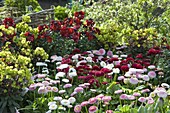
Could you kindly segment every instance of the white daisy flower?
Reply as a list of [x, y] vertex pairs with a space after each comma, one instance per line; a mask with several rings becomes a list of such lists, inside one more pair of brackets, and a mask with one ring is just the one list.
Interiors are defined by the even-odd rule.
[[70, 105], [70, 101], [65, 99], [63, 99], [62, 101], [61, 99], [61, 104], [65, 106], [66, 106]]

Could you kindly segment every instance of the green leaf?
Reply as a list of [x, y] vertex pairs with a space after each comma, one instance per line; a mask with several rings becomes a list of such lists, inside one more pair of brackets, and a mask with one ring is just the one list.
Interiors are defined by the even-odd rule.
[[1, 109], [4, 109], [7, 105], [7, 101], [3, 101], [5, 102], [3, 103]]
[[154, 108], [154, 112], [156, 112], [158, 108], [159, 103], [157, 102]]
[[137, 87], [136, 86], [135, 90], [140, 90], [146, 87], [144, 86], [146, 85], [142, 85]]
[[9, 106], [10, 113], [16, 113], [15, 107], [13, 106]]
[[8, 102], [8, 106], [11, 106], [12, 105], [12, 101], [14, 100], [9, 99]]
[[135, 108], [131, 108], [130, 113], [138, 113], [138, 110]]
[[14, 101], [12, 101], [12, 103], [15, 107], [19, 108], [21, 106], [19, 104]]
[[138, 113], [144, 113], [144, 106], [140, 106], [138, 109]]
[[124, 113], [126, 113], [130, 111], [130, 107], [128, 105], [124, 105], [124, 106], [120, 108], [120, 111]]
[[0, 103], [0, 106], [2, 106], [3, 102], [2, 100]]
[[166, 113], [170, 113], [170, 110], [166, 112]]
[[149, 106], [147, 110], [147, 113], [152, 113], [153, 109], [153, 106]]

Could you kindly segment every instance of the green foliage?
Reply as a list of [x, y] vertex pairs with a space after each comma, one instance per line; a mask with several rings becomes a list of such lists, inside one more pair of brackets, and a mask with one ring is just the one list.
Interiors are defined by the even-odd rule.
[[170, 75], [169, 77], [170, 73], [170, 69], [169, 71], [170, 67], [170, 49], [163, 49], [162, 54], [159, 58], [158, 65], [158, 67], [162, 70], [160, 74], [159, 72], [161, 78], [159, 79], [163, 82], [167, 82], [166, 83], [170, 84], [169, 80], [170, 82]]
[[[95, 25], [99, 27], [101, 30], [101, 34], [98, 39], [107, 45], [104, 46], [108, 47], [108, 42], [113, 44], [110, 44], [113, 49], [112, 45], [116, 46], [123, 43], [127, 43], [131, 44], [131, 42], [136, 42], [136, 36], [132, 33], [136, 31], [134, 30], [145, 31], [147, 28], [148, 34], [149, 35], [145, 36], [145, 41], [146, 41], [151, 38], [150, 36], [154, 35], [153, 34], [152, 32], [154, 28], [154, 30], [157, 34], [159, 37], [158, 36], [156, 40], [160, 40], [161, 37], [164, 36], [168, 38], [170, 36], [169, 31], [170, 23], [168, 18], [167, 18], [170, 13], [170, 11], [169, 7], [166, 7], [170, 4], [170, 0], [159, 1], [161, 0], [149, 0], [151, 1], [145, 0], [137, 0], [139, 1], [133, 0], [124, 0], [126, 1], [118, 0], [109, 0], [104, 4], [99, 3], [94, 3], [91, 7], [87, 8], [85, 8], [85, 12], [87, 13], [87, 18], [93, 18], [96, 23]], [[135, 46], [131, 46], [133, 47], [137, 47], [138, 43], [135, 43]], [[139, 42], [140, 46], [144, 46], [140, 44]], [[153, 39], [155, 36], [152, 37]], [[142, 34], [137, 34], [140, 35]], [[149, 47], [151, 46], [146, 46]]]
[[[32, 82], [31, 78], [33, 69], [32, 64], [33, 60], [49, 59], [48, 58], [48, 56], [46, 52], [41, 48], [35, 48], [35, 50], [33, 50], [29, 40], [28, 42], [26, 38], [23, 34], [21, 28], [20, 30], [15, 27], [15, 25], [11, 19], [8, 18], [7, 21], [3, 21], [6, 22], [4, 24], [6, 25], [0, 25], [0, 37], [1, 41], [0, 46], [0, 97], [2, 97], [0, 105], [0, 113], [12, 113], [15, 111], [15, 107], [19, 107], [18, 103], [18, 99], [22, 97], [19, 96], [23, 96], [22, 93], [24, 90], [24, 88], [29, 86]], [[28, 21], [29, 19], [30, 18], [26, 17], [22, 19], [25, 21]], [[8, 25], [8, 21], [10, 24], [10, 20], [14, 26]]]
[[55, 16], [57, 20], [62, 20], [67, 17], [68, 17], [68, 13], [66, 13], [67, 8], [66, 7], [58, 6], [56, 7], [55, 8]]
[[38, 12], [42, 10], [41, 6], [37, 6], [34, 10], [36, 12]]
[[71, 5], [70, 3], [65, 6], [68, 8], [66, 11], [69, 15], [69, 16], [73, 16], [74, 14], [74, 12], [83, 10], [85, 7], [78, 2], [74, 1], [72, 1]]
[[[170, 104], [167, 99], [165, 100], [161, 99], [163, 98], [158, 98], [156, 102], [154, 104], [150, 104], [149, 106], [149, 104], [143, 105], [143, 104], [138, 107], [133, 107], [133, 103], [130, 105], [122, 105], [124, 106], [120, 105], [118, 106], [114, 113], [154, 113], [158, 112], [163, 113], [169, 113], [169, 110], [167, 106]], [[163, 104], [160, 103], [164, 102], [163, 103]]]
[[18, 9], [19, 10], [24, 12], [25, 10], [26, 12], [26, 6], [30, 6], [31, 5], [34, 11], [35, 8], [40, 6], [37, 0], [5, 0], [5, 5], [7, 8], [10, 7], [17, 7]]
[[17, 108], [21, 106], [17, 103], [15, 103], [23, 100], [23, 98], [19, 96], [6, 96], [4, 97], [0, 97], [0, 113], [16, 113], [16, 106]]

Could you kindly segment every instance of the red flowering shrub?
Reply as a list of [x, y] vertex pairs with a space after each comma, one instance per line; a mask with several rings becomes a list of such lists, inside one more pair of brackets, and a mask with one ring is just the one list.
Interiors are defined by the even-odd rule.
[[59, 32], [61, 36], [69, 39], [73, 39], [76, 43], [77, 42], [84, 36], [88, 38], [88, 40], [91, 40], [95, 38], [95, 34], [98, 34], [100, 32], [99, 29], [95, 28], [94, 25], [94, 21], [92, 19], [86, 20], [86, 22], [84, 25], [83, 20], [85, 15], [86, 14], [82, 11], [78, 12], [75, 12], [74, 17], [72, 18], [67, 18], [62, 21], [56, 20], [58, 21], [52, 21], [50, 24], [50, 30], [55, 32]]
[[0, 30], [0, 48], [8, 41], [12, 43], [13, 41], [14, 36], [16, 36], [16, 31], [15, 30], [16, 24], [15, 24], [13, 19], [11, 18], [6, 18], [2, 21], [2, 25], [1, 23], [0, 27], [1, 25]]
[[15, 21], [11, 18], [5, 18], [3, 21], [3, 26], [4, 24], [6, 29], [7, 28], [10, 26], [15, 27], [17, 25], [13, 22]]
[[80, 49], [80, 51], [84, 51], [92, 49], [99, 49], [97, 48], [102, 46], [101, 45], [98, 41], [95, 35], [100, 33], [99, 29], [94, 27], [94, 23], [95, 23], [92, 19], [84, 20], [83, 21], [85, 14], [83, 11], [78, 11], [80, 12], [75, 12], [74, 17], [66, 18], [64, 20], [58, 21], [60, 20], [55, 20], [51, 21], [49, 26], [47, 25], [39, 25], [38, 28], [38, 34], [37, 38], [34, 38], [27, 33], [26, 35], [28, 39], [27, 40], [33, 41], [34, 39], [33, 45], [36, 46], [40, 46], [44, 48], [47, 52], [47, 53], [51, 55], [55, 54], [62, 55], [69, 54], [76, 48]]
[[161, 52], [159, 48], [152, 48], [148, 50], [148, 55], [155, 55], [160, 53]]
[[29, 32], [27, 32], [24, 34], [27, 38], [27, 41], [33, 42], [35, 38], [34, 35]]

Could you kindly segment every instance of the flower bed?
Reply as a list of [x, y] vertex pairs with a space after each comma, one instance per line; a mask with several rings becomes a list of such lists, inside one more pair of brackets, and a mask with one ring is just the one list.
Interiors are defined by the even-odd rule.
[[[12, 18], [6, 18], [0, 26], [0, 108], [0, 113], [61, 113], [169, 113], [170, 100], [169, 102], [170, 91], [169, 87], [170, 47], [168, 44], [168, 37], [157, 38], [151, 42], [147, 41], [148, 45], [147, 48], [143, 45], [148, 38], [157, 37], [161, 34], [157, 29], [145, 28], [138, 30], [132, 30], [131, 34], [134, 37], [139, 36], [142, 40], [135, 40], [137, 43], [130, 45], [122, 43], [122, 45], [115, 45], [105, 46], [106, 43], [98, 39], [102, 35], [101, 29], [97, 27], [94, 20], [90, 18], [86, 18], [86, 13], [82, 11], [74, 12], [74, 17], [68, 17], [62, 20], [52, 20], [49, 25], [40, 25], [36, 28], [29, 27], [30, 17], [28, 16], [23, 16], [22, 22], [15, 24]], [[110, 27], [105, 27], [105, 31], [113, 34], [111, 25]], [[141, 43], [140, 48], [135, 45]], [[154, 41], [160, 41], [156, 45]], [[129, 41], [133, 43], [133, 39]]]

